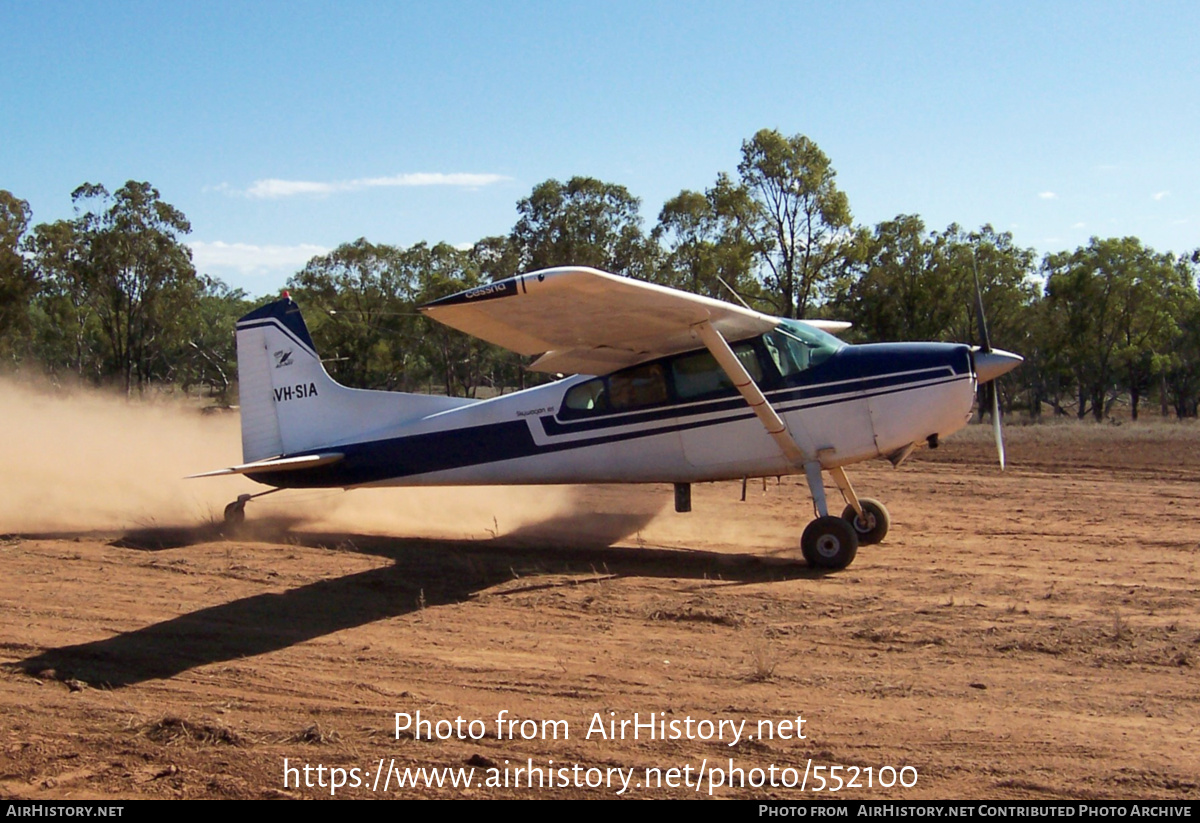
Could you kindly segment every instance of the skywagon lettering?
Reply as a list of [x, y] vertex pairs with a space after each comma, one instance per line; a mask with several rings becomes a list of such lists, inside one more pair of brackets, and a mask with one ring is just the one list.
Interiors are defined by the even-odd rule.
[[274, 394], [276, 402], [282, 402], [319, 396], [315, 383], [311, 382], [307, 384], [300, 383], [293, 386], [287, 386], [275, 389]]

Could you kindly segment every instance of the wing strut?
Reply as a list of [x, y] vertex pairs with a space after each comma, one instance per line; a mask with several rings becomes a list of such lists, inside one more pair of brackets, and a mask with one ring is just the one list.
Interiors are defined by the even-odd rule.
[[[829, 515], [820, 461], [817, 455], [808, 455], [789, 431], [785, 423], [766, 398], [719, 331], [713, 327], [710, 321], [704, 321], [692, 327], [776, 443], [785, 457], [796, 467], [803, 468], [818, 515], [822, 517]], [[833, 476], [844, 493], [850, 484], [841, 469], [836, 469]], [[851, 489], [849, 499], [852, 505], [858, 502]]]

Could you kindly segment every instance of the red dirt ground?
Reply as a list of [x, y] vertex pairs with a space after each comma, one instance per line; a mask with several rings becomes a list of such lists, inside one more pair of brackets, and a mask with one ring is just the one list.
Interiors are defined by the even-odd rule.
[[[851, 471], [858, 492], [886, 501], [893, 529], [883, 546], [864, 547], [851, 567], [835, 574], [810, 571], [795, 548], [812, 508], [800, 479], [752, 481], [744, 504], [739, 482], [695, 487], [693, 514], [671, 513], [669, 487], [361, 492], [342, 498], [283, 494], [250, 505], [248, 534], [226, 538], [207, 513], [146, 515], [174, 486], [159, 486], [144, 454], [127, 466], [101, 453], [86, 473], [36, 474], [28, 460], [9, 472], [0, 543], [0, 798], [330, 797], [329, 766], [361, 771], [336, 797], [612, 797], [621, 786], [573, 785], [633, 769], [626, 797], [707, 797], [715, 779], [757, 781], [756, 767], [806, 787], [712, 787], [712, 796], [747, 798], [1200, 798], [1200, 577], [1200, 428], [1158, 425], [1011, 427], [1008, 472], [998, 472], [985, 429], [974, 428], [894, 470], [881, 461]], [[236, 423], [217, 420], [195, 437], [184, 466], [167, 465], [164, 478], [222, 465], [236, 447]], [[482, 720], [482, 739], [427, 740], [396, 728], [396, 712], [428, 720]], [[396, 787], [393, 768], [475, 768], [473, 788]], [[677, 722], [678, 739], [603, 739], [592, 723], [634, 719]], [[88, 491], [109, 502], [33, 513], [29, 501]], [[701, 721], [747, 721], [739, 742], [695, 739]], [[496, 718], [538, 721], [535, 739], [496, 739]], [[515, 787], [514, 771], [531, 763], [551, 786]], [[310, 768], [311, 787], [285, 784], [284, 761]], [[541, 721], [566, 720], [569, 738], [543, 738]], [[132, 436], [173, 454], [145, 420]], [[204, 505], [212, 512], [241, 488], [217, 486]], [[163, 419], [168, 444], [186, 416], [176, 410]], [[762, 720], [789, 739], [758, 739]], [[680, 768], [676, 787], [653, 783]]]

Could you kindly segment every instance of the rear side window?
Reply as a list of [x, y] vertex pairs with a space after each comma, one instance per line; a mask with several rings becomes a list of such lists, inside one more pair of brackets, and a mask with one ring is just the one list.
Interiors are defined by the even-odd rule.
[[567, 391], [562, 404], [566, 417], [575, 417], [614, 412], [623, 412], [666, 403], [669, 399], [665, 370], [661, 363], [649, 363], [626, 369], [608, 376], [587, 381], [573, 387]]
[[600, 412], [608, 409], [606, 387], [604, 378], [598, 378], [573, 387], [566, 393], [563, 404], [566, 409], [578, 412]]

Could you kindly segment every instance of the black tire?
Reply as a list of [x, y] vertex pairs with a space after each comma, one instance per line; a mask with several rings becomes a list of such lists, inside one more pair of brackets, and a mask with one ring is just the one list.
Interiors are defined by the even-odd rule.
[[890, 527], [890, 516], [885, 506], [878, 500], [860, 497], [859, 501], [864, 510], [866, 522], [861, 521], [853, 508], [848, 505], [842, 513], [842, 518], [849, 522], [857, 534], [859, 545], [870, 545], [882, 542]]
[[245, 504], [240, 501], [236, 501], [227, 505], [224, 510], [224, 522], [227, 527], [236, 528], [242, 525], [245, 520]]
[[809, 565], [816, 568], [837, 570], [847, 568], [856, 556], [859, 541], [856, 531], [845, 519], [830, 515], [817, 518], [807, 526], [802, 536], [801, 545], [802, 552]]

